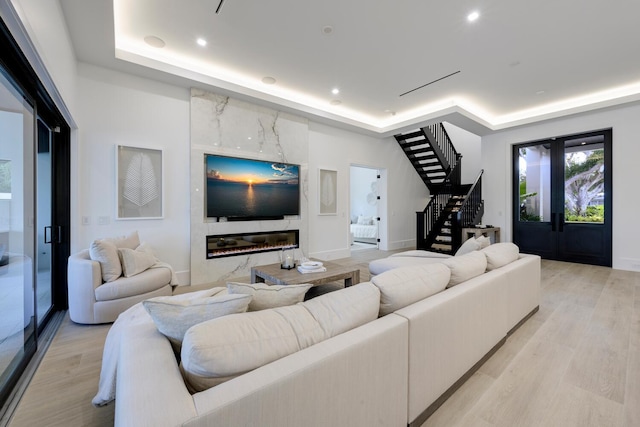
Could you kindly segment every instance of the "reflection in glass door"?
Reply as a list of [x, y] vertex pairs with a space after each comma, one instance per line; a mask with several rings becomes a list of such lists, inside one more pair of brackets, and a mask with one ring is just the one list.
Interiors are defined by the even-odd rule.
[[15, 89], [11, 83], [0, 73], [0, 398], [4, 399], [28, 359], [35, 351], [34, 306], [33, 285], [34, 273], [34, 199], [33, 156], [35, 119], [33, 109]]
[[36, 247], [37, 251], [36, 258], [36, 300], [37, 320], [38, 328], [42, 325], [52, 307], [52, 287], [51, 264], [53, 237], [52, 218], [52, 185], [51, 156], [52, 132], [42, 120], [38, 119], [37, 136], [36, 177], [36, 195], [37, 199], [36, 220]]
[[607, 266], [611, 266], [611, 129], [516, 145], [513, 150], [514, 170], [514, 242], [518, 244], [523, 252], [535, 253], [545, 258]]

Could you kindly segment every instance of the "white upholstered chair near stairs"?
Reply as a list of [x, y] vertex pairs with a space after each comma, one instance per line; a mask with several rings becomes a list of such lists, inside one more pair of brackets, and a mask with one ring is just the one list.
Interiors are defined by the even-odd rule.
[[68, 262], [68, 278], [69, 310], [71, 321], [83, 324], [113, 323], [120, 313], [137, 303], [156, 296], [167, 296], [172, 294], [172, 285], [177, 285], [171, 266], [156, 259], [145, 244], [141, 245], [136, 231], [127, 237], [97, 240], [93, 242], [90, 248], [71, 255]]

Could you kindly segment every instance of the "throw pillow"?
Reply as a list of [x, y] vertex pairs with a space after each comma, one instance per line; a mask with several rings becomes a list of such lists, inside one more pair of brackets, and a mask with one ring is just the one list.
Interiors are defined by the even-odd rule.
[[142, 304], [153, 320], [159, 332], [166, 336], [178, 352], [185, 334], [190, 327], [208, 320], [235, 313], [242, 313], [246, 311], [251, 299], [249, 295], [228, 295], [204, 297], [189, 299], [177, 299], [173, 296], [157, 297], [143, 301]]
[[118, 250], [114, 243], [105, 239], [92, 241], [90, 248], [90, 258], [95, 261], [98, 261], [101, 267], [102, 277], [103, 282], [112, 282], [119, 278], [122, 274], [122, 269], [120, 260], [118, 254]]
[[118, 249], [118, 253], [122, 268], [122, 272], [125, 277], [130, 277], [138, 274], [146, 270], [150, 267], [155, 264], [157, 260], [153, 254], [154, 253], [148, 251], [145, 246], [141, 245], [138, 249], [134, 250], [127, 248]]
[[487, 258], [484, 253], [478, 251], [474, 251], [464, 255], [451, 257], [440, 261], [451, 269], [451, 276], [447, 287], [451, 287], [471, 279], [484, 273], [487, 266]]
[[473, 251], [476, 251], [480, 249], [480, 245], [476, 240], [474, 237], [471, 237], [462, 244], [460, 248], [456, 251], [455, 256], [457, 256], [464, 255]]
[[109, 241], [114, 244], [118, 248], [124, 248], [135, 249], [140, 245], [140, 241], [139, 236], [137, 231], [135, 231], [126, 236], [122, 236], [103, 239]]
[[233, 294], [247, 294], [253, 297], [249, 305], [249, 311], [258, 311], [271, 308], [293, 305], [304, 300], [305, 293], [314, 285], [310, 284], [288, 285], [268, 285], [264, 283], [255, 283], [251, 284], [231, 282], [227, 284], [228, 293]]
[[486, 255], [487, 263], [487, 272], [501, 267], [519, 259], [519, 247], [513, 243], [507, 242], [502, 243], [496, 243], [482, 250], [482, 252]]
[[479, 245], [479, 249], [481, 250], [487, 247], [491, 244], [490, 238], [486, 236], [482, 235], [476, 239], [476, 241]]
[[418, 301], [437, 293], [445, 289], [450, 280], [451, 271], [448, 267], [441, 263], [437, 263], [407, 267], [403, 267], [389, 270], [372, 278], [371, 281], [380, 291], [380, 302], [379, 317], [383, 316]]

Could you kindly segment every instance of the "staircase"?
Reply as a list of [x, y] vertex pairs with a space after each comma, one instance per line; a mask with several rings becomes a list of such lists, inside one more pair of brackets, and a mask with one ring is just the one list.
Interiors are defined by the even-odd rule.
[[485, 209], [481, 195], [481, 178], [484, 171], [481, 171], [474, 183], [463, 185], [460, 178], [462, 156], [456, 151], [442, 123], [437, 123], [417, 130], [394, 136], [431, 193], [431, 200], [423, 212], [417, 212], [417, 225], [416, 248], [452, 254], [462, 245], [462, 228], [479, 224]]

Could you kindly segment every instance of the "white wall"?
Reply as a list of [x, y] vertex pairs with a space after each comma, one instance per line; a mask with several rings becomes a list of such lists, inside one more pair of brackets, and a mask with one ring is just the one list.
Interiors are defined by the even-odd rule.
[[[383, 185], [379, 188], [382, 206], [386, 206], [386, 210], [381, 212], [380, 233], [382, 251], [415, 246], [416, 212], [424, 209], [428, 200], [428, 190], [396, 142], [393, 138], [381, 139], [370, 137], [312, 122], [309, 128], [309, 217], [310, 255], [322, 259], [332, 259], [350, 256], [349, 231], [349, 170], [351, 164], [375, 168], [381, 171]], [[318, 169], [338, 170], [338, 216], [320, 216], [317, 197], [318, 179]]]
[[505, 241], [512, 241], [511, 174], [511, 145], [522, 142], [595, 130], [609, 128], [613, 129], [612, 154], [613, 171], [612, 175], [613, 187], [612, 201], [613, 217], [612, 221], [613, 243], [613, 268], [640, 271], [640, 247], [637, 243], [637, 212], [640, 207], [637, 186], [640, 179], [640, 170], [637, 164], [640, 157], [640, 145], [638, 141], [640, 137], [640, 105], [623, 107], [501, 132], [482, 138], [482, 164], [485, 170], [483, 181], [483, 194], [485, 202], [485, 211], [484, 222], [501, 227], [501, 238]]
[[482, 169], [481, 154], [481, 140], [480, 136], [471, 133], [454, 125], [445, 122], [444, 126], [452, 142], [458, 153], [462, 155], [461, 183], [465, 184], [469, 184], [473, 183]]
[[[177, 272], [184, 272], [178, 277], [182, 284], [188, 280], [190, 246], [189, 227], [189, 157], [190, 153], [189, 134], [189, 90], [81, 63], [78, 68], [79, 76], [77, 82], [78, 88], [79, 122], [77, 160], [73, 165], [77, 172], [78, 179], [77, 206], [78, 212], [72, 226], [72, 232], [75, 236], [73, 251], [88, 247], [92, 240], [101, 237], [121, 235], [138, 229], [141, 239], [151, 245], [159, 258], [171, 264]], [[121, 145], [162, 149], [164, 160], [164, 218], [151, 220], [115, 220], [116, 202], [115, 145]], [[82, 225], [83, 216], [89, 220], [90, 225]]]

